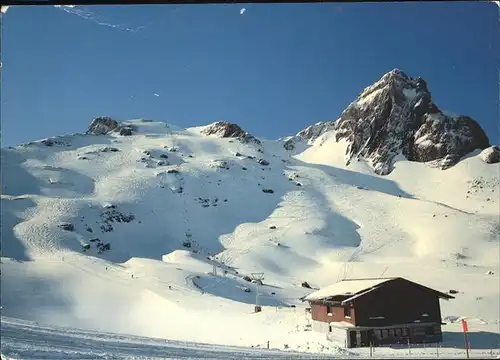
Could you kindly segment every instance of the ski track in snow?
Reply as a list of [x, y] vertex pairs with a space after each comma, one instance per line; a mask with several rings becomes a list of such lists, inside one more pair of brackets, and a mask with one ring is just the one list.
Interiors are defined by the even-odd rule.
[[225, 359], [271, 359], [275, 358], [306, 359], [318, 358], [318, 355], [308, 355], [299, 353], [251, 349], [238, 347], [222, 346], [136, 337], [127, 335], [122, 335], [47, 326], [2, 317], [1, 321], [2, 343], [2, 359], [68, 359]]

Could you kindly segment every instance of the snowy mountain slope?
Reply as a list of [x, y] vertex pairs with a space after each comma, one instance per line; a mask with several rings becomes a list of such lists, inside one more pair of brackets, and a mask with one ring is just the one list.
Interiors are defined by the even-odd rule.
[[[287, 305], [303, 306], [298, 299], [309, 291], [299, 286], [304, 280], [315, 286], [327, 285], [341, 276], [371, 276], [383, 273], [408, 277], [446, 291], [447, 286], [464, 292], [456, 301], [444, 304], [443, 315], [476, 317], [498, 329], [498, 220], [495, 216], [498, 187], [498, 168], [473, 155], [448, 170], [442, 171], [400, 159], [389, 176], [378, 176], [362, 161], [343, 166], [343, 142], [336, 143], [332, 131], [321, 136], [304, 152], [292, 158], [281, 142], [243, 143], [237, 140], [203, 135], [203, 128], [168, 130], [163, 123], [132, 121], [137, 131], [131, 136], [106, 135], [94, 136], [77, 135], [54, 138], [62, 144], [50, 146], [38, 143], [2, 150], [3, 177], [2, 212], [2, 303], [4, 315], [55, 324], [183, 340], [240, 345], [269, 341], [305, 347], [304, 340], [329, 348], [323, 337], [303, 332], [304, 323], [297, 332], [296, 324], [303, 315], [298, 308], [295, 316]], [[259, 287], [261, 305], [284, 309], [251, 314], [257, 288], [242, 276], [264, 271], [266, 285]], [[94, 237], [111, 244], [111, 250], [100, 252]], [[191, 247], [180, 250], [188, 232], [191, 236]], [[223, 312], [224, 327], [213, 328]], [[467, 195], [476, 178], [483, 182]], [[65, 223], [73, 225], [73, 232], [61, 228]], [[244, 328], [260, 329], [251, 336]], [[432, 270], [421, 273], [422, 263]], [[214, 261], [218, 266], [216, 275], [212, 275]], [[283, 321], [281, 331], [276, 331], [276, 324]], [[262, 165], [257, 160], [265, 159], [270, 165]], [[82, 254], [85, 243], [91, 248]]]
[[[108, 119], [92, 123], [90, 133], [60, 136], [1, 150], [2, 177], [1, 218], [2, 315], [56, 325], [187, 341], [249, 346], [271, 342], [275, 348], [346, 355], [342, 339], [329, 343], [323, 334], [310, 333], [301, 297], [312, 291], [300, 285], [306, 281], [313, 287], [323, 287], [343, 277], [403, 276], [443, 291], [459, 290], [454, 300], [442, 304], [446, 347], [460, 346], [458, 318], [467, 317], [484, 357], [499, 340], [499, 279], [499, 163], [486, 163], [480, 149], [468, 154], [453, 166], [444, 171], [420, 162], [408, 161], [401, 153], [393, 159], [393, 170], [385, 176], [374, 173], [372, 159], [346, 162], [349, 139], [338, 140], [338, 131], [328, 123], [318, 123], [296, 135], [276, 141], [257, 139], [239, 127], [223, 122], [187, 129], [156, 121], [134, 120], [114, 124]], [[258, 287], [247, 278], [254, 272], [264, 272], [264, 284]], [[263, 312], [252, 313], [257, 291]], [[349, 351], [349, 356], [364, 355], [364, 349]], [[387, 349], [387, 357], [402, 353]]]

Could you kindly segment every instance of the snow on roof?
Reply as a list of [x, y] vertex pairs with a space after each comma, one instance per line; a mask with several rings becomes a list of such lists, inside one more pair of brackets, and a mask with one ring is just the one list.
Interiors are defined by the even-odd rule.
[[347, 328], [351, 328], [356, 326], [351, 323], [343, 321], [337, 322], [333, 321], [329, 323], [329, 325], [336, 328], [340, 328], [342, 329]]
[[304, 300], [318, 300], [333, 296], [344, 295], [354, 295], [364, 290], [370, 289], [381, 284], [393, 279], [395, 278], [379, 278], [377, 279], [347, 279], [328, 286], [321, 289], [306, 296]]

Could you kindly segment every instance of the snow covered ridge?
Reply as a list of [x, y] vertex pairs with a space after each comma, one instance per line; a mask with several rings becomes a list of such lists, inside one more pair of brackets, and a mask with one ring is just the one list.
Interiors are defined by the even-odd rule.
[[[479, 124], [469, 116], [453, 115], [448, 112], [440, 110], [432, 100], [431, 94], [424, 79], [410, 77], [400, 70], [394, 69], [384, 75], [376, 82], [362, 91], [359, 97], [345, 109], [338, 120], [313, 124], [302, 130], [295, 135], [279, 139], [284, 149], [297, 153], [314, 144], [316, 140], [326, 133], [333, 132], [337, 142], [344, 140], [347, 147], [345, 164], [349, 165], [354, 158], [368, 160], [375, 174], [386, 175], [392, 172], [396, 156], [402, 154], [407, 160], [426, 163], [430, 166], [447, 169], [458, 163], [464, 156], [477, 149], [485, 149], [490, 147], [489, 139]], [[239, 125], [223, 121], [219, 121], [197, 128], [200, 134], [222, 138], [233, 138], [244, 144], [253, 143], [261, 146], [262, 142], [254, 136], [243, 130]], [[103, 135], [116, 132], [123, 136], [129, 136], [137, 132], [137, 127], [130, 122], [121, 124], [107, 117], [98, 117], [93, 120], [86, 134]], [[497, 148], [491, 147], [481, 158], [487, 163], [497, 163], [499, 158]]]
[[431, 94], [427, 87], [427, 83], [421, 78], [412, 78], [395, 68], [372, 85], [364, 89], [358, 98], [347, 107], [335, 124], [336, 140], [346, 139], [348, 143], [347, 153], [348, 157], [347, 165], [354, 158], [364, 158], [368, 160], [377, 174], [386, 175], [392, 171], [395, 156], [401, 153], [410, 161], [425, 162], [433, 162], [443, 169], [453, 166], [465, 155], [476, 149], [484, 149], [490, 146], [488, 138], [478, 123], [468, 116], [459, 116], [455, 118], [445, 115], [432, 100]]

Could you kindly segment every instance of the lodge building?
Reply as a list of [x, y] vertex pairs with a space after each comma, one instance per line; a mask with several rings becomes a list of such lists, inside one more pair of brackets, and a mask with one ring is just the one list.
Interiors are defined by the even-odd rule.
[[454, 297], [400, 277], [394, 278], [362, 279], [350, 279], [341, 281], [312, 293], [301, 299], [310, 303], [313, 330], [329, 334], [340, 331], [345, 334], [347, 347], [359, 347], [414, 343], [435, 343], [442, 342], [440, 299], [450, 300]]

